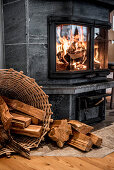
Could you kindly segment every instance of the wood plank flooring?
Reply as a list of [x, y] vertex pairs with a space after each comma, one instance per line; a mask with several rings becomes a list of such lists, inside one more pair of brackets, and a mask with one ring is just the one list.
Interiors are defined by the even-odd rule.
[[73, 157], [53, 157], [49, 156], [31, 157], [31, 160], [28, 160], [19, 156], [11, 156], [11, 158], [0, 158], [0, 170], [114, 170], [114, 152], [110, 154], [103, 158], [91, 158], [85, 157], [81, 158]]

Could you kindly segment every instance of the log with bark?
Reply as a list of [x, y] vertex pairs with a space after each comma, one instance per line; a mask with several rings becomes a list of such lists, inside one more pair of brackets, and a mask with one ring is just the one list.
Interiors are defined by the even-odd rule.
[[79, 132], [84, 133], [82, 134], [87, 134], [88, 133], [95, 128], [93, 128], [93, 127], [85, 124], [76, 120], [71, 120], [67, 123], [71, 124], [72, 128], [78, 131]]
[[71, 125], [67, 123], [67, 120], [54, 120], [52, 124], [51, 125], [51, 129], [49, 133], [48, 132], [48, 136], [54, 141], [56, 141], [57, 144], [60, 148], [63, 147], [64, 143], [69, 139], [69, 137], [72, 133]]
[[67, 144], [77, 148], [83, 151], [89, 151], [92, 147], [93, 143], [90, 137], [75, 130], [73, 130], [73, 136], [71, 137], [67, 143]]
[[8, 106], [12, 107], [14, 109], [22, 112], [26, 114], [34, 117], [42, 121], [44, 120], [46, 113], [46, 112], [42, 110], [29, 105], [17, 100], [11, 99], [9, 99], [5, 97], [3, 97], [3, 98]]

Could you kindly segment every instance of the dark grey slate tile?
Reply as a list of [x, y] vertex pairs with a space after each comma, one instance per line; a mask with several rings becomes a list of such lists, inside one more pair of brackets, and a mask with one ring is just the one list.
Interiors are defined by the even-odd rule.
[[47, 52], [47, 48], [45, 44], [39, 44], [35, 45], [33, 44], [29, 44], [28, 54], [29, 62], [29, 69], [30, 77], [32, 77], [36, 79], [36, 81], [47, 81], [48, 71], [48, 63]]
[[33, 43], [47, 43], [47, 16], [54, 15], [58, 15], [56, 16], [63, 15], [72, 15], [72, 1], [68, 0], [60, 1], [61, 0], [56, 1], [52, 0], [47, 0], [49, 1], [43, 0], [44, 1], [40, 0], [39, 1], [33, 0], [29, 0], [29, 14], [30, 20], [29, 24], [30, 42]]
[[5, 60], [6, 68], [13, 68], [18, 71], [21, 71], [22, 70], [26, 75], [27, 71], [27, 65], [26, 50], [26, 45], [5, 45]]
[[7, 44], [18, 43], [22, 43], [26, 42], [26, 27], [25, 10], [25, 4], [24, 0], [20, 0], [22, 1], [16, 1], [18, 2], [7, 4], [9, 5], [4, 5], [4, 26], [5, 42]]
[[109, 17], [109, 10], [105, 8], [98, 5], [96, 5], [91, 2], [92, 3], [82, 0], [81, 1], [81, 2], [80, 4], [80, 0], [75, 0], [77, 1], [73, 1], [73, 15], [74, 15], [82, 17], [86, 17], [90, 19], [95, 19], [104, 21], [108, 21]]
[[56, 120], [63, 119], [69, 119], [70, 102], [70, 95], [49, 95], [49, 101], [52, 105], [51, 109], [52, 107], [52, 111], [54, 114], [52, 116], [52, 118]]
[[3, 4], [6, 4], [4, 5], [11, 3], [15, 3], [16, 1], [20, 1], [18, 0], [3, 0]]

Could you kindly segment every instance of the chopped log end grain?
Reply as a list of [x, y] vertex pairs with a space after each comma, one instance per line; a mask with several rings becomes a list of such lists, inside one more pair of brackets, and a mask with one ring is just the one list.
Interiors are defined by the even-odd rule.
[[64, 143], [69, 139], [69, 137], [72, 133], [71, 124], [70, 126], [67, 122], [67, 120], [54, 120], [52, 124], [51, 125], [51, 129], [49, 133], [48, 134], [49, 137], [54, 141], [55, 141], [60, 148], [63, 147]]
[[93, 143], [90, 137], [77, 131], [73, 130], [73, 135], [67, 143], [67, 144], [75, 147], [83, 151], [89, 151], [92, 147]]
[[88, 151], [86, 152], [90, 151], [91, 147], [92, 149], [92, 145], [93, 143], [91, 141], [85, 142], [82, 140], [76, 139], [78, 140], [71, 139], [73, 140], [69, 140], [67, 143], [67, 144], [79, 149], [83, 151]]
[[96, 135], [92, 133], [89, 133], [86, 135], [90, 137], [92, 141], [95, 146], [100, 147], [102, 143], [102, 138], [97, 136], [98, 135]]

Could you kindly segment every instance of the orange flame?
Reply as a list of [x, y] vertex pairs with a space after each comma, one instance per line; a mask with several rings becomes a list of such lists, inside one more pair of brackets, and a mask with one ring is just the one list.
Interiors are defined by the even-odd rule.
[[[70, 33], [69, 31], [68, 35], [61, 36], [60, 34], [61, 30], [63, 33], [63, 25], [59, 26], [57, 26], [57, 40], [59, 41], [56, 41], [56, 53], [57, 57], [56, 64], [60, 64], [63, 65], [64, 69], [64, 71], [69, 64], [70, 66], [70, 70], [86, 70], [87, 68], [87, 43], [84, 39], [84, 35], [83, 26], [78, 26], [78, 34], [77, 32], [75, 36], [72, 31], [72, 24], [71, 26]], [[94, 62], [100, 64], [100, 61], [98, 59], [98, 47], [96, 47], [96, 54], [94, 58]], [[70, 64], [65, 58], [65, 56], [68, 54], [70, 57]], [[58, 55], [58, 54], [60, 54], [59, 58]], [[79, 59], [80, 61], [77, 60]]]

